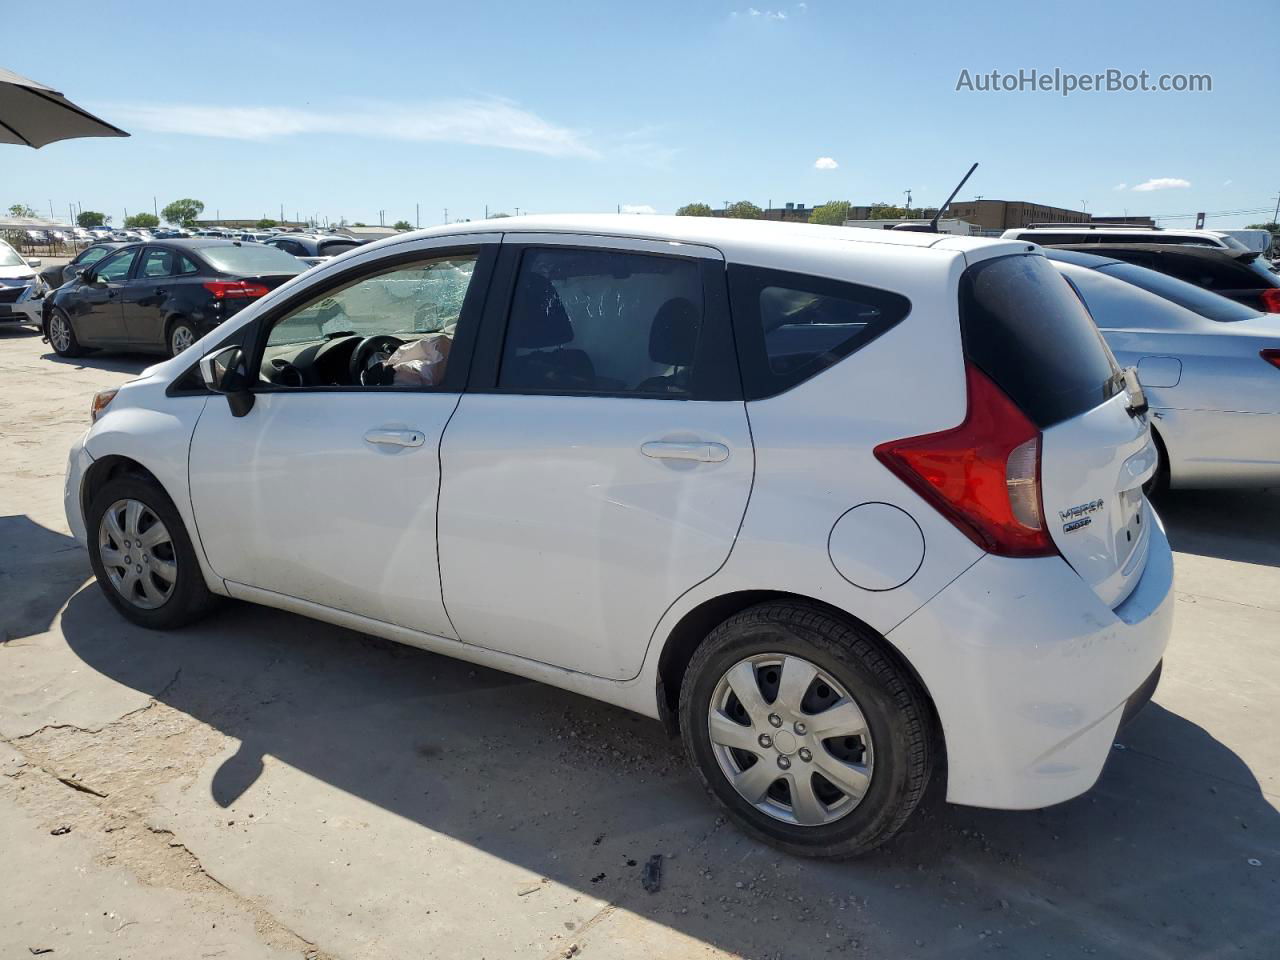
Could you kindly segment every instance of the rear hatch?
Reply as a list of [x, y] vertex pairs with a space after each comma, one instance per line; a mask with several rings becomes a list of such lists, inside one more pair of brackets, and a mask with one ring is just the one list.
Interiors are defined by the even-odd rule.
[[970, 265], [961, 279], [960, 312], [967, 361], [983, 372], [1040, 431], [1040, 485], [1043, 524], [1056, 549], [1106, 604], [1114, 608], [1129, 595], [1145, 568], [1152, 518], [1141, 487], [1155, 470], [1156, 454], [1145, 417], [1132, 411], [1121, 370], [1075, 290], [1040, 253], [1028, 253], [993, 257]]

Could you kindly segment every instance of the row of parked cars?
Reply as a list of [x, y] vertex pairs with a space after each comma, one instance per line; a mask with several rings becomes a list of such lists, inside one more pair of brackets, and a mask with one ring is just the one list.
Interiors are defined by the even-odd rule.
[[[291, 276], [364, 242], [351, 237], [289, 233], [271, 234], [261, 241], [193, 235], [183, 230], [184, 236], [150, 234], [145, 240], [113, 239], [91, 243], [66, 264], [45, 266], [39, 258], [26, 258], [0, 241], [0, 321], [41, 324], [59, 354], [72, 357], [84, 349], [111, 348], [171, 354], [179, 352], [228, 316], [273, 277]], [[237, 292], [220, 285], [232, 281], [247, 284]]]
[[228, 307], [200, 342], [92, 401], [92, 426], [69, 453], [65, 511], [107, 598], [123, 616], [148, 628], [172, 630], [209, 614], [220, 596], [258, 602], [567, 688], [663, 720], [712, 795], [744, 831], [793, 853], [833, 858], [867, 852], [902, 828], [936, 775], [951, 802], [1004, 809], [1038, 808], [1073, 798], [1094, 785], [1122, 724], [1148, 700], [1157, 683], [1173, 614], [1173, 554], [1145, 490], [1156, 484], [1280, 483], [1280, 316], [1123, 258], [1117, 244], [1091, 252], [1030, 242], [710, 218], [575, 216], [472, 222], [385, 239], [289, 277], [268, 246], [193, 239], [124, 247], [51, 298], [49, 337], [58, 353], [83, 343], [86, 323], [72, 308], [117, 283], [125, 333], [156, 272], [166, 290], [189, 273]]

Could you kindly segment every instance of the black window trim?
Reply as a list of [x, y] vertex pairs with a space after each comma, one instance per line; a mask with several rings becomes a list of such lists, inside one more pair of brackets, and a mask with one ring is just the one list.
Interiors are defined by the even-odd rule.
[[99, 265], [130, 252], [134, 255], [134, 259], [127, 274], [122, 279], [105, 282], [126, 283], [133, 278], [140, 262], [143, 245], [137, 244], [115, 250], [110, 253], [91, 266], [96, 277], [100, 276], [98, 269]]
[[[911, 313], [914, 305], [906, 295], [853, 281], [800, 272], [731, 262], [726, 268], [737, 348], [746, 401], [762, 400], [781, 395], [840, 364], [903, 322]], [[865, 330], [829, 351], [836, 357], [829, 363], [811, 368], [807, 366], [790, 374], [777, 374], [770, 367], [763, 328], [759, 321], [758, 297], [761, 291], [770, 285], [865, 303], [884, 309], [891, 319], [875, 325], [868, 323]]]
[[[553, 396], [678, 401], [742, 401], [743, 391], [730, 315], [723, 259], [692, 253], [681, 253], [635, 245], [632, 238], [603, 236], [554, 242], [514, 239], [509, 233], [503, 242], [480, 329], [480, 338], [472, 359], [472, 369], [465, 392], [514, 396]], [[703, 318], [694, 366], [694, 382], [688, 395], [632, 392], [572, 391], [557, 389], [539, 390], [498, 386], [501, 363], [520, 265], [525, 254], [533, 250], [573, 250], [660, 257], [692, 263], [699, 271], [703, 296]]]

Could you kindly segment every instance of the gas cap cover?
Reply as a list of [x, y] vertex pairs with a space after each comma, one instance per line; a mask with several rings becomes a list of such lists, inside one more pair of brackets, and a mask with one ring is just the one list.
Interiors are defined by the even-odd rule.
[[868, 591], [888, 591], [904, 585], [917, 573], [924, 559], [925, 541], [920, 527], [910, 515], [896, 506], [880, 502], [867, 502], [849, 509], [834, 524], [828, 539], [829, 556], [838, 573], [852, 585]]

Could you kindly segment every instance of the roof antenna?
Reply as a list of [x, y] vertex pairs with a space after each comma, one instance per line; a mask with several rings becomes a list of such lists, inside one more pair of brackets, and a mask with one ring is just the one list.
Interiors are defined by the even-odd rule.
[[890, 229], [914, 232], [939, 233], [938, 224], [943, 214], [979, 165], [975, 162], [936, 213], [928, 225], [904, 223], [897, 225]]

